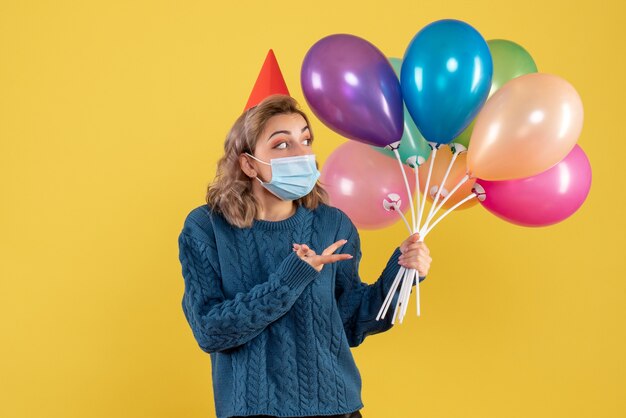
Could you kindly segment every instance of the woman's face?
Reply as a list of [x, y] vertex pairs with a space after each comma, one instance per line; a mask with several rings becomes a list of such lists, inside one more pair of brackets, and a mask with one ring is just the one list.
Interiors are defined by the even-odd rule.
[[[257, 141], [255, 151], [253, 155], [257, 158], [268, 163], [274, 158], [288, 157], [313, 154], [312, 145], [312, 136], [305, 120], [301, 115], [297, 113], [291, 114], [282, 114], [271, 117], [267, 122]], [[249, 157], [249, 161], [257, 171], [259, 177], [264, 181], [270, 181], [271, 177], [271, 166], [263, 164]]]

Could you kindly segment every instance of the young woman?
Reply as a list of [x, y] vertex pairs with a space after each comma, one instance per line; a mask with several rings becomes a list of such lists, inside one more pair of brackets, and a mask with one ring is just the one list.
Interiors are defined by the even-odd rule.
[[377, 281], [371, 285], [361, 282], [358, 271], [361, 254], [358, 231], [345, 213], [327, 204], [327, 194], [317, 182], [319, 175], [312, 148], [313, 134], [307, 116], [299, 109], [295, 100], [288, 95], [271, 95], [239, 117], [228, 134], [224, 147], [225, 152], [218, 164], [216, 179], [208, 188], [207, 203], [194, 209], [187, 215], [179, 240], [180, 258], [185, 285], [182, 308], [198, 345], [212, 357], [212, 379], [216, 411], [218, 418], [252, 416], [309, 417], [361, 417], [361, 378], [349, 347], [358, 346], [367, 336], [391, 329], [392, 307], [384, 320], [377, 321], [376, 316], [400, 266], [417, 269], [422, 281], [428, 272], [431, 260], [427, 246], [418, 242], [417, 234], [410, 236], [395, 249]]

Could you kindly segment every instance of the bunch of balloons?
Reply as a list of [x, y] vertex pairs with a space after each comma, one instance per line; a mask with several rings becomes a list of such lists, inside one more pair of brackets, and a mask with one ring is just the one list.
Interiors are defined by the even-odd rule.
[[[446, 216], [455, 210], [471, 207], [479, 202], [490, 212], [511, 223], [537, 227], [557, 223], [571, 216], [587, 198], [591, 183], [591, 168], [586, 155], [577, 143], [582, 129], [583, 109], [579, 95], [568, 82], [557, 76], [539, 72], [531, 55], [515, 42], [500, 39], [486, 41], [476, 29], [461, 20], [446, 19], [433, 22], [420, 30], [408, 45], [403, 59], [389, 58], [368, 41], [350, 34], [329, 35], [315, 43], [306, 54], [301, 71], [301, 82], [305, 98], [315, 115], [328, 127], [350, 140], [336, 149], [323, 167], [321, 181], [330, 195], [331, 203], [346, 212], [357, 227], [372, 229], [390, 225], [400, 219], [389, 212], [396, 212], [405, 223], [410, 233], [419, 232], [422, 240]], [[378, 316], [384, 317], [399, 286], [396, 312], [402, 322], [416, 272], [401, 269]], [[438, 219], [434, 218], [442, 208], [448, 209]], [[419, 316], [419, 289], [417, 285], [417, 312]], [[427, 199], [432, 202], [427, 214], [425, 208]], [[405, 216], [410, 207], [411, 223]]]

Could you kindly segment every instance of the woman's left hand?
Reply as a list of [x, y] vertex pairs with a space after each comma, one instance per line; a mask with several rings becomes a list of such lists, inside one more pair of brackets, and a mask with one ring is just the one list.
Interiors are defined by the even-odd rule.
[[400, 250], [402, 254], [399, 258], [399, 264], [408, 269], [416, 269], [418, 272], [420, 277], [425, 277], [428, 273], [432, 259], [430, 256], [430, 251], [424, 242], [417, 242], [420, 238], [419, 233], [415, 233], [407, 238], [400, 246]]

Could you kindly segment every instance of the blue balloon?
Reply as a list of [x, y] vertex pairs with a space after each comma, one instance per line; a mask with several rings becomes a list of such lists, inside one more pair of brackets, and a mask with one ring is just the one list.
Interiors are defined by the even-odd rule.
[[405, 104], [422, 135], [430, 142], [441, 144], [449, 143], [468, 126], [480, 110], [487, 99], [490, 90], [493, 71], [492, 59], [487, 42], [475, 28], [460, 20], [446, 19], [431, 23], [418, 32], [409, 45], [405, 53], [401, 70], [401, 88]]

